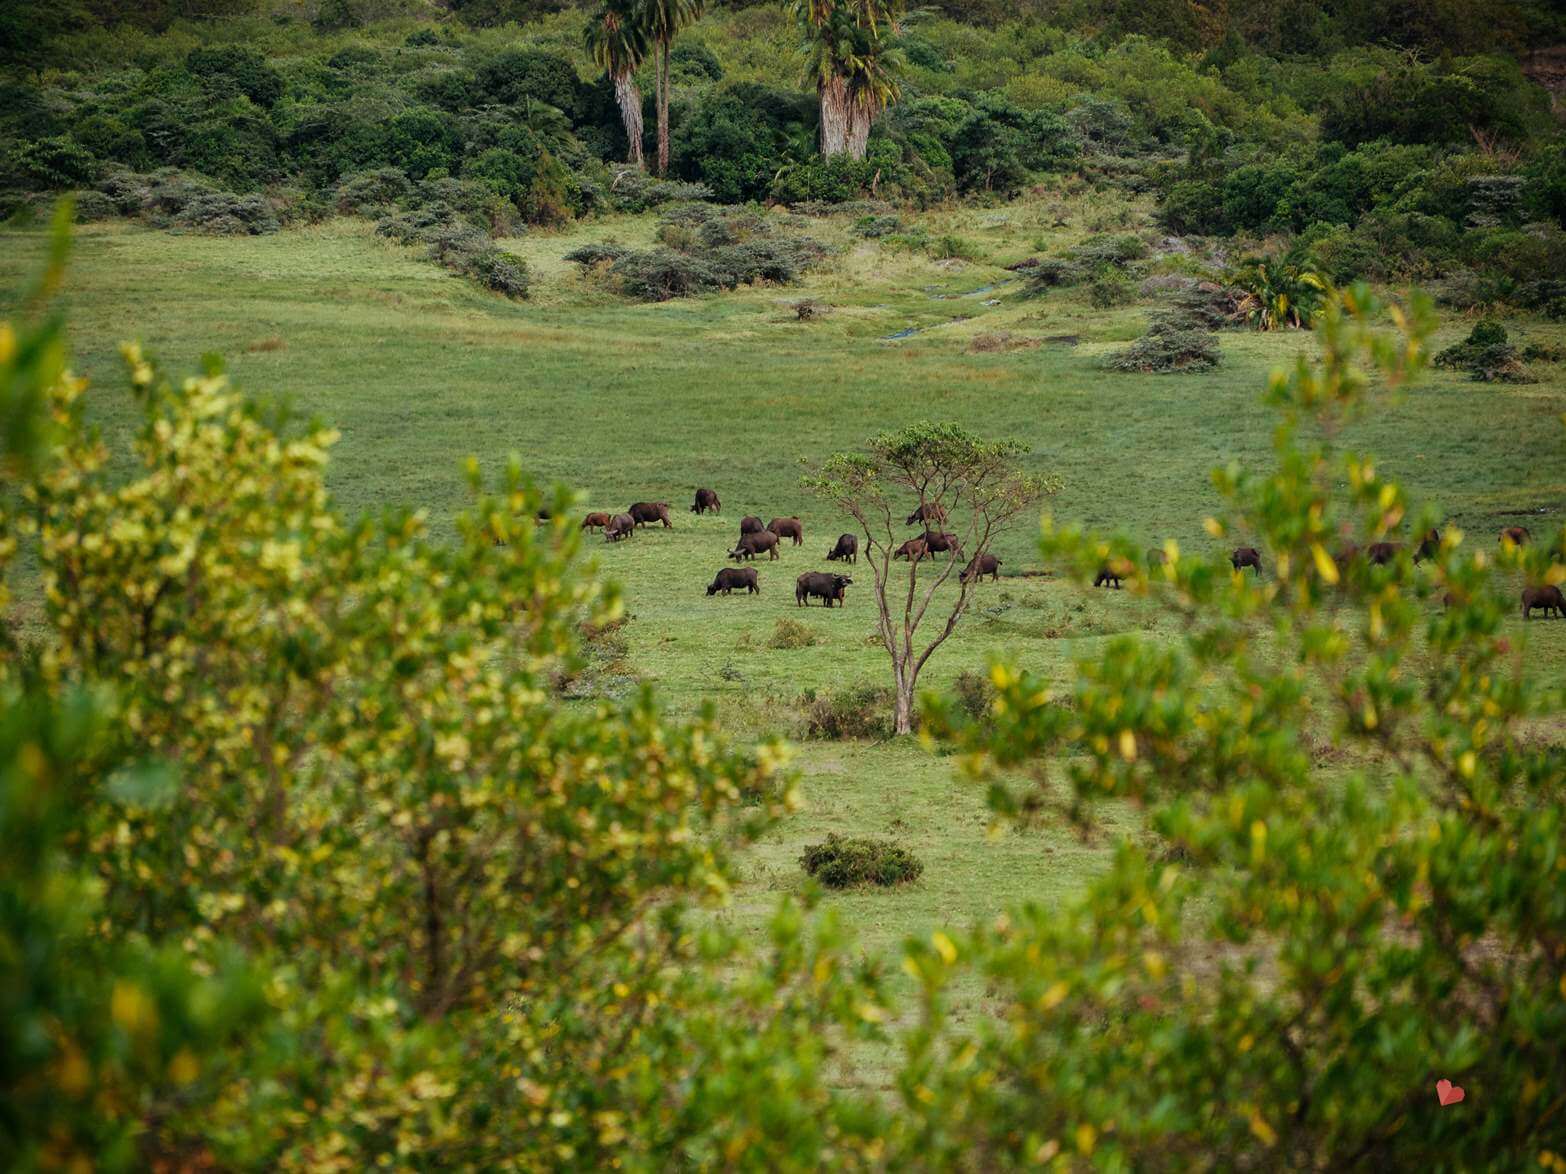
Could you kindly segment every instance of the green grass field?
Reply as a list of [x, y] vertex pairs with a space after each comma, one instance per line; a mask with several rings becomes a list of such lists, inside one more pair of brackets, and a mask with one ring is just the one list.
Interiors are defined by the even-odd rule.
[[[1218, 507], [1208, 471], [1223, 461], [1265, 462], [1274, 418], [1260, 400], [1269, 370], [1313, 346], [1309, 334], [1224, 333], [1222, 368], [1206, 376], [1124, 376], [1101, 368], [1103, 352], [1140, 334], [1149, 303], [1101, 312], [1068, 291], [1029, 301], [1002, 265], [1107, 226], [1136, 228], [1145, 213], [1138, 206], [1081, 207], [1046, 200], [925, 215], [931, 234], [957, 233], [984, 261], [937, 261], [852, 237], [847, 218], [818, 221], [808, 229], [837, 250], [799, 285], [652, 305], [625, 303], [560, 258], [587, 239], [649, 240], [653, 217], [609, 219], [506, 243], [532, 267], [534, 299], [512, 304], [485, 294], [349, 220], [247, 240], [177, 236], [117, 225], [80, 230], [64, 296], [78, 370], [92, 378], [91, 412], [115, 436], [128, 429], [133, 411], [118, 370], [117, 342], [138, 338], [175, 374], [217, 351], [248, 390], [282, 394], [342, 429], [330, 476], [340, 504], [352, 513], [405, 503], [424, 508], [439, 535], [466, 498], [459, 463], [469, 453], [494, 468], [513, 450], [540, 479], [563, 481], [586, 494], [584, 509], [619, 509], [640, 498], [671, 502], [675, 526], [590, 550], [628, 597], [628, 665], [680, 713], [711, 700], [735, 736], [797, 732], [801, 691], [888, 678], [867, 592], [850, 588], [846, 609], [797, 613], [791, 587], [798, 571], [828, 567], [824, 555], [845, 525], [798, 489], [802, 464], [919, 417], [955, 419], [976, 433], [1029, 443], [1028, 467], [1064, 478], [1048, 508], [1058, 519], [1211, 552], [1201, 521]], [[915, 743], [802, 743], [797, 756], [808, 807], [747, 856], [745, 883], [725, 917], [755, 925], [781, 892], [800, 888], [799, 849], [829, 831], [898, 836], [926, 862], [925, 875], [911, 890], [834, 897], [872, 950], [938, 924], [989, 916], [1018, 901], [1059, 902], [1091, 875], [1117, 831], [1135, 832], [1134, 813], [1116, 811], [1106, 835], [1088, 844], [1057, 828], [989, 837], [984, 797]], [[1566, 508], [1565, 371], [1539, 364], [1536, 384], [1488, 387], [1439, 371], [1347, 437], [1483, 545], [1505, 524], [1557, 527]], [[933, 689], [1003, 653], [1064, 683], [1073, 659], [1122, 630], [1174, 631], [1153, 602], [1032, 576], [990, 585], [923, 679]], [[802, 516], [807, 540], [760, 567], [762, 596], [706, 599], [704, 590], [745, 514]], [[42, 229], [0, 234], [0, 311], [8, 311], [45, 250]], [[1566, 624], [1532, 624], [1528, 657], [1541, 672], [1566, 665]], [[1020, 525], [997, 544], [1007, 574], [1042, 569], [1031, 525]], [[822, 638], [809, 649], [769, 649], [771, 630], [783, 615], [800, 618]], [[974, 337], [1004, 331], [1022, 339], [1079, 339], [975, 354]], [[723, 515], [698, 519], [687, 511], [695, 485], [718, 489]], [[1566, 328], [1538, 321], [1510, 324], [1528, 339], [1566, 344]], [[832, 307], [823, 319], [801, 323], [792, 305], [809, 296]], [[1468, 322], [1446, 321], [1438, 345], [1464, 335]]]

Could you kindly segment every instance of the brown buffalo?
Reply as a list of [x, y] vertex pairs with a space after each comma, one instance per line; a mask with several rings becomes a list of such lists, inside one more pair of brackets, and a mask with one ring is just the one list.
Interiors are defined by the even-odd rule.
[[1562, 618], [1566, 618], [1566, 599], [1558, 586], [1547, 585], [1524, 588], [1521, 597], [1523, 619], [1531, 619], [1531, 611], [1537, 608], [1543, 609], [1546, 619], [1554, 611]]
[[857, 537], [850, 533], [843, 533], [830, 553], [826, 557], [828, 561], [840, 561], [857, 562]]
[[894, 560], [899, 559], [906, 559], [916, 562], [928, 556], [928, 549], [924, 537], [917, 537], [904, 542], [893, 555]]
[[710, 597], [720, 592], [728, 596], [733, 590], [743, 588], [747, 594], [759, 592], [757, 572], [754, 568], [725, 568], [718, 571], [712, 583], [707, 587], [706, 594]]
[[845, 588], [852, 583], [852, 579], [847, 575], [819, 572], [809, 572], [799, 575], [796, 581], [796, 602], [798, 606], [807, 606], [809, 597], [821, 598], [825, 607], [831, 607], [835, 601], [839, 606], [845, 605]]
[[791, 516], [784, 518], [774, 518], [766, 528], [781, 538], [791, 538], [796, 546], [802, 544], [802, 524], [798, 517]]
[[947, 518], [947, 514], [943, 506], [936, 502], [923, 503], [912, 513], [907, 518], [905, 524], [912, 525], [919, 523], [943, 523]]
[[593, 512], [586, 515], [581, 525], [581, 530], [601, 529], [607, 526], [611, 520], [611, 516], [605, 512]]
[[741, 519], [740, 526], [740, 535], [743, 539], [744, 535], [760, 532], [766, 528], [762, 520], [756, 516], [746, 516]]
[[716, 513], [721, 513], [721, 503], [716, 492], [706, 488], [698, 488], [695, 492], [695, 499], [691, 511], [698, 514], [704, 514], [709, 511]]
[[673, 528], [669, 515], [669, 507], [667, 502], [639, 502], [630, 506], [627, 512], [633, 518], [635, 525], [639, 526], [661, 521], [665, 528]]
[[764, 531], [743, 535], [734, 550], [730, 552], [730, 557], [736, 560], [743, 559], [753, 559], [758, 553], [767, 552], [771, 560], [778, 559], [778, 536], [770, 531]]
[[1442, 537], [1438, 528], [1431, 528], [1420, 542], [1413, 556], [1413, 560], [1416, 565], [1424, 560], [1436, 558], [1441, 548]]
[[1504, 543], [1508, 542], [1518, 546], [1527, 545], [1531, 540], [1530, 532], [1526, 527], [1518, 526], [1505, 527], [1500, 533], [1499, 540]]
[[634, 535], [635, 523], [630, 514], [623, 513], [614, 515], [604, 528], [605, 541], [616, 542]]
[[1371, 565], [1382, 566], [1394, 561], [1402, 549], [1402, 542], [1377, 542], [1367, 547], [1365, 552], [1367, 560]]
[[1123, 568], [1106, 564], [1100, 570], [1095, 578], [1093, 587], [1111, 586], [1115, 589], [1120, 589], [1122, 585]]
[[960, 574], [960, 582], [967, 583], [979, 580], [986, 574], [990, 575], [993, 581], [998, 581], [998, 570], [1002, 562], [991, 553], [985, 552], [974, 556]]
[[1252, 547], [1241, 547], [1233, 550], [1229, 560], [1234, 570], [1239, 571], [1247, 567], [1253, 569], [1258, 577], [1262, 574], [1261, 557], [1259, 551]]

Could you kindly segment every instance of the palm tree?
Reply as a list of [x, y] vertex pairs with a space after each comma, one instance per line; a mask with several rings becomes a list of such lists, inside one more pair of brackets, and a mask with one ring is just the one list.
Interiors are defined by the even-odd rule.
[[669, 53], [672, 42], [679, 32], [699, 19], [704, 9], [704, 0], [639, 0], [638, 21], [643, 33], [656, 47], [658, 52], [657, 81], [658, 156], [657, 171], [660, 176], [667, 172], [669, 160]]
[[895, 50], [888, 49], [881, 38], [882, 25], [891, 26], [901, 11], [901, 0], [794, 0], [794, 13], [806, 36], [810, 55], [808, 73], [817, 86], [820, 103], [820, 150], [824, 157], [846, 152], [853, 158], [864, 158], [869, 130], [876, 116], [900, 96], [895, 74], [901, 62]]
[[591, 18], [584, 35], [585, 44], [594, 61], [607, 72], [614, 87], [628, 142], [628, 162], [639, 168], [644, 165], [642, 102], [633, 74], [647, 56], [647, 37], [633, 0], [604, 0], [602, 7]]
[[1281, 328], [1310, 328], [1325, 299], [1329, 284], [1317, 273], [1317, 263], [1308, 248], [1297, 243], [1280, 257], [1256, 256], [1245, 258], [1230, 276], [1230, 284], [1242, 290], [1244, 295], [1237, 308], [1257, 330], [1269, 331]]

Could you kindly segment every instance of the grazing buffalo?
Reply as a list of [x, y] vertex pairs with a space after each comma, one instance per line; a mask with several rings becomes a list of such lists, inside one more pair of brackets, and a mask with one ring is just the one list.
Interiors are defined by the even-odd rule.
[[986, 552], [975, 555], [960, 574], [960, 582], [967, 583], [979, 580], [986, 574], [990, 575], [993, 581], [998, 581], [998, 570], [1002, 561], [990, 553]]
[[1122, 585], [1121, 581], [1124, 576], [1122, 567], [1105, 564], [1100, 570], [1095, 578], [1093, 584], [1094, 588], [1107, 585], [1119, 590]]
[[807, 606], [809, 597], [821, 598], [824, 606], [831, 607], [835, 601], [840, 606], [844, 605], [846, 587], [852, 583], [852, 579], [847, 575], [819, 572], [809, 572], [799, 575], [796, 581], [796, 602], [798, 606]]
[[733, 590], [743, 588], [749, 593], [759, 593], [757, 571], [753, 568], [725, 568], [718, 571], [712, 583], [707, 587], [706, 594], [710, 597], [720, 592], [728, 596]]
[[830, 553], [826, 557], [828, 561], [840, 561], [857, 562], [857, 537], [850, 533], [843, 533]]
[[670, 520], [668, 502], [638, 502], [629, 507], [628, 512], [638, 526], [661, 521], [665, 528], [673, 528]]
[[593, 530], [605, 528], [611, 522], [611, 516], [605, 512], [593, 512], [586, 515], [581, 525], [581, 530]]
[[1566, 599], [1558, 586], [1548, 585], [1524, 588], [1521, 597], [1523, 619], [1531, 619], [1531, 611], [1536, 608], [1542, 608], [1547, 619], [1554, 610], [1561, 618], [1566, 618]]
[[778, 559], [778, 536], [770, 531], [764, 531], [743, 535], [734, 550], [730, 552], [730, 557], [736, 560], [745, 559], [753, 559], [758, 553], [767, 552], [772, 560]]
[[536, 511], [535, 518], [538, 521], [548, 521], [552, 519], [552, 512], [546, 508], [541, 508]]
[[928, 553], [927, 543], [923, 537], [917, 537], [904, 542], [894, 553], [894, 559], [905, 559], [916, 562], [926, 557]]
[[905, 524], [912, 525], [919, 523], [943, 523], [947, 518], [947, 514], [943, 506], [936, 502], [923, 503], [912, 513], [907, 518]]
[[748, 534], [758, 533], [767, 528], [758, 516], [746, 516], [741, 519], [740, 526], [740, 534], [741, 538]]
[[706, 488], [698, 488], [695, 492], [695, 499], [691, 511], [700, 515], [710, 511], [716, 513], [721, 513], [721, 502], [716, 492]]
[[1383, 566], [1395, 560], [1402, 548], [1402, 543], [1396, 542], [1377, 542], [1366, 548], [1366, 556], [1369, 563], [1376, 566]]
[[1500, 533], [1499, 538], [1502, 543], [1509, 542], [1515, 545], [1520, 546], [1528, 544], [1531, 539], [1530, 531], [1525, 527], [1519, 526], [1511, 526], [1503, 529]]
[[1230, 556], [1231, 565], [1236, 572], [1248, 567], [1253, 569], [1259, 578], [1262, 571], [1260, 553], [1254, 547], [1242, 547], [1234, 549]]
[[630, 514], [622, 513], [613, 516], [604, 528], [604, 536], [606, 541], [616, 542], [634, 535], [635, 523]]
[[1145, 562], [1148, 568], [1151, 569], [1162, 567], [1167, 564], [1167, 557], [1164, 551], [1158, 548], [1149, 548], [1145, 553]]
[[962, 550], [961, 543], [957, 535], [942, 531], [938, 532], [926, 530], [922, 537], [925, 543], [927, 551], [931, 553], [945, 553], [950, 552], [960, 557]]
[[1426, 559], [1433, 559], [1438, 555], [1442, 540], [1439, 529], [1431, 528], [1422, 539], [1413, 556], [1415, 565]]
[[784, 518], [774, 518], [766, 528], [781, 539], [786, 537], [791, 538], [796, 546], [802, 544], [802, 525], [799, 518], [791, 516]]

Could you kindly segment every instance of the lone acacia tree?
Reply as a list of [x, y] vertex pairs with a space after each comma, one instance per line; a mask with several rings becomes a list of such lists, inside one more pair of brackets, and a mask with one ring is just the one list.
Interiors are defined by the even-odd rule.
[[[803, 478], [805, 488], [852, 516], [865, 533], [864, 557], [872, 573], [880, 636], [891, 660], [896, 694], [895, 733], [910, 734], [917, 678], [928, 660], [956, 629], [980, 578], [958, 572], [964, 558], [977, 562], [988, 551], [996, 535], [1016, 516], [1059, 487], [1057, 477], [1040, 478], [1023, 473], [1016, 462], [1028, 449], [1014, 441], [985, 442], [954, 424], [923, 422], [873, 437], [864, 453], [838, 453], [828, 458], [817, 473]], [[958, 590], [939, 628], [920, 649], [919, 630], [940, 589], [955, 576]], [[896, 556], [912, 525], [923, 526], [912, 537], [944, 536], [928, 545], [948, 547], [944, 552], [913, 552], [908, 561], [905, 591]], [[924, 523], [903, 520], [917, 517], [945, 520]]]

